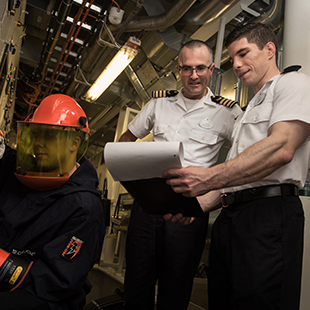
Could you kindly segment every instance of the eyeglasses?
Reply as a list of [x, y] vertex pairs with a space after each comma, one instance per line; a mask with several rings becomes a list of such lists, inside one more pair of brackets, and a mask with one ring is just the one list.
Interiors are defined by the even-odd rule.
[[200, 65], [196, 67], [184, 66], [179, 66], [179, 67], [181, 70], [181, 75], [186, 76], [190, 76], [192, 75], [194, 70], [195, 70], [197, 75], [200, 76], [206, 75], [208, 70], [209, 70], [212, 65], [211, 63], [208, 67], [204, 65]]

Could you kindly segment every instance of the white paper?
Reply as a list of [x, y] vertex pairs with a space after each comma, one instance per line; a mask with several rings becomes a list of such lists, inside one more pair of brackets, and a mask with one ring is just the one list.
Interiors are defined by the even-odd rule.
[[115, 181], [126, 181], [144, 179], [148, 179], [158, 177], [162, 177], [162, 172], [170, 168], [181, 168], [184, 155], [182, 142], [155, 142], [110, 142], [105, 145], [104, 154], [104, 159], [108, 169]]

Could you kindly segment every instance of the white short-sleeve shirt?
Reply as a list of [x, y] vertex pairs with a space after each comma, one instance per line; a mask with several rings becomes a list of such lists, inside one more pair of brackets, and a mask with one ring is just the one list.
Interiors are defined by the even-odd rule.
[[[297, 72], [292, 72], [285, 74], [277, 75], [267, 82], [257, 94], [252, 99], [243, 115], [238, 117], [233, 130], [233, 139], [232, 146], [227, 156], [227, 160], [234, 158], [255, 143], [267, 137], [268, 129], [277, 122], [298, 120], [306, 123], [310, 123], [310, 79], [307, 75]], [[261, 180], [240, 186], [227, 188], [222, 191], [227, 192], [233, 192], [247, 188], [274, 184], [287, 183], [291, 183], [297, 185], [300, 189], [304, 186], [306, 176], [309, 168], [310, 158], [310, 143], [308, 138], [296, 151], [291, 162], [280, 168], [270, 175]]]
[[212, 93], [208, 88], [208, 93], [194, 105], [188, 112], [183, 99], [182, 90], [175, 97], [169, 97], [152, 99], [139, 113], [129, 125], [128, 128], [136, 137], [141, 139], [151, 132], [153, 133], [154, 141], [182, 141], [184, 148], [184, 167], [191, 165], [209, 167], [215, 164], [217, 160], [219, 151], [226, 139], [230, 140], [233, 126], [235, 121], [231, 108], [216, 103], [211, 100]]

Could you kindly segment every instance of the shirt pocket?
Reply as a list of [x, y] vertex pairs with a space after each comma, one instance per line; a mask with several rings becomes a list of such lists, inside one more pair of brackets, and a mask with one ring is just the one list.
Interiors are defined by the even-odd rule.
[[190, 140], [192, 140], [203, 144], [210, 145], [215, 145], [218, 141], [219, 134], [216, 132], [209, 131], [205, 130], [202, 130], [192, 129], [190, 135]]
[[185, 147], [185, 152], [186, 158], [190, 163], [192, 165], [199, 165], [203, 166], [208, 167], [212, 165], [216, 162], [219, 150], [222, 144], [221, 138], [218, 132], [207, 130], [202, 130], [192, 129], [190, 135], [189, 143]]
[[154, 136], [156, 136], [156, 137], [164, 139], [166, 136], [168, 128], [168, 124], [160, 123], [156, 123], [154, 126], [152, 131]]
[[245, 116], [243, 120], [243, 124], [254, 124], [264, 122], [269, 122], [269, 121], [271, 117], [272, 107], [272, 103], [264, 102], [264, 103], [258, 106], [252, 108]]
[[266, 138], [268, 134], [268, 130], [270, 125], [270, 119], [272, 111], [272, 103], [264, 102], [262, 104], [253, 108], [247, 113], [242, 121], [241, 128], [239, 136], [234, 139], [238, 144], [238, 153], [240, 153], [255, 143]]

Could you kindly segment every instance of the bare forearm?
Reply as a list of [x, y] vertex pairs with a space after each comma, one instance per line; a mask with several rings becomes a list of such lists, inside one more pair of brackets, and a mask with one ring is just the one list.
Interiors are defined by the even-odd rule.
[[172, 186], [174, 191], [190, 197], [195, 197], [203, 195], [213, 190], [221, 189], [226, 187], [235, 186], [255, 181], [261, 179], [270, 174], [281, 166], [285, 162], [279, 159], [283, 157], [275, 154], [282, 151], [275, 145], [266, 148], [263, 140], [252, 146], [235, 158], [224, 163], [208, 168], [203, 167], [191, 166], [181, 169], [170, 169], [164, 172], [163, 177], [167, 179], [167, 184]]
[[217, 189], [249, 183], [262, 179], [272, 173], [291, 160], [294, 152], [282, 147], [283, 143], [280, 141], [274, 141], [270, 138], [267, 138], [253, 145], [244, 151], [237, 157], [217, 166], [210, 168], [210, 172], [212, 176], [209, 181], [211, 189]]
[[236, 186], [256, 181], [261, 179], [269, 175], [282, 166], [290, 162], [293, 157], [295, 151], [305, 140], [310, 132], [310, 125], [304, 124], [300, 122], [296, 122], [288, 124], [289, 122], [284, 123], [273, 126], [269, 133], [268, 137], [254, 144], [245, 150], [236, 157], [222, 164], [210, 168], [198, 167], [189, 167], [182, 169], [171, 169], [164, 172], [163, 177], [168, 179], [167, 184], [171, 185], [175, 192], [191, 197], [200, 196], [210, 191], [232, 186]]
[[214, 183], [220, 188], [239, 185], [253, 182], [264, 178], [291, 161], [297, 148], [307, 139], [310, 131], [310, 125], [299, 121], [295, 121], [293, 122], [284, 122], [274, 124], [270, 129], [268, 137], [254, 144], [235, 158], [217, 167], [212, 168], [213, 178]]

